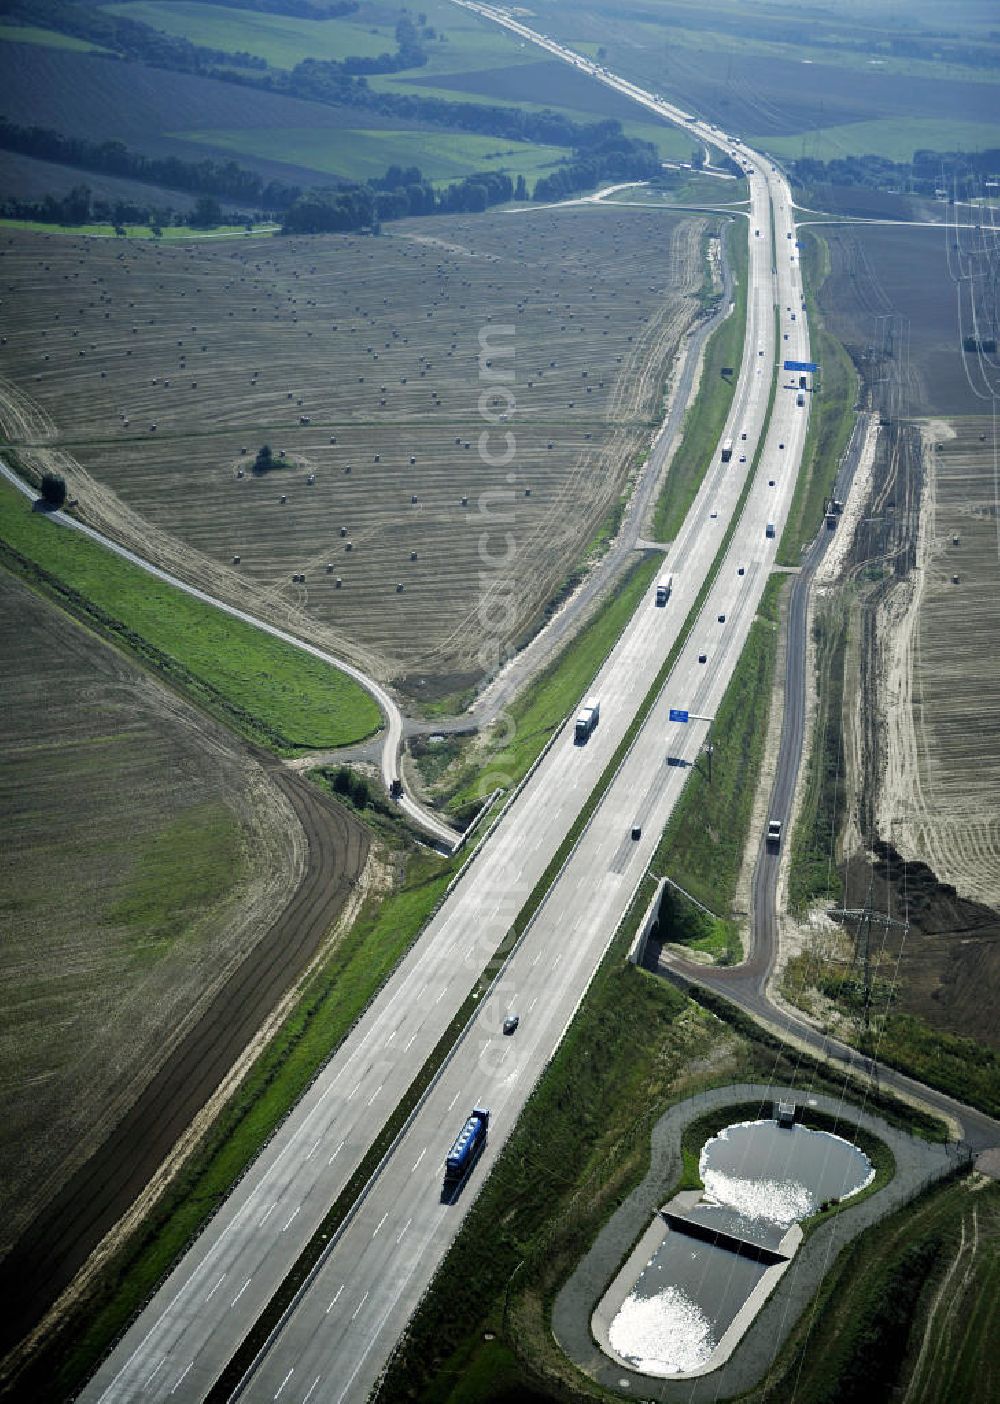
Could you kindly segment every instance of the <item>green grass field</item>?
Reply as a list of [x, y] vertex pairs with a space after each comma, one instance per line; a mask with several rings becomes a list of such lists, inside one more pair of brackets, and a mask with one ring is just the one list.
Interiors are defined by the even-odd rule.
[[371, 735], [380, 726], [380, 713], [374, 701], [352, 680], [307, 655], [159, 581], [70, 529], [62, 528], [32, 510], [26, 499], [7, 483], [0, 483], [3, 542], [105, 614], [104, 627], [155, 665], [162, 657], [161, 668], [212, 710], [219, 711], [241, 731], [285, 751], [345, 745]]
[[275, 67], [288, 69], [305, 59], [340, 60], [348, 56], [371, 57], [396, 50], [393, 22], [378, 24], [362, 24], [350, 18], [315, 20], [202, 3], [198, 0], [137, 0], [137, 2], [102, 6], [106, 13], [145, 23], [169, 35], [187, 39], [196, 44], [232, 52], [246, 52], [263, 59]]
[[78, 38], [49, 29], [27, 25], [0, 24], [0, 42], [32, 44], [84, 53], [102, 53], [106, 51], [99, 46]]
[[290, 162], [348, 180], [362, 181], [382, 176], [391, 164], [418, 165], [425, 177], [437, 182], [459, 179], [473, 171], [494, 170], [523, 175], [530, 181], [548, 172], [569, 153], [563, 148], [458, 132], [350, 128], [329, 132], [306, 128], [250, 128], [238, 130], [179, 131], [169, 135], [188, 141], [224, 148], [240, 155]]
[[[159, 236], [155, 236], [148, 225], [127, 225], [124, 238], [148, 240], [157, 237], [165, 241], [195, 240], [250, 237], [245, 225], [226, 225], [207, 230], [199, 230], [186, 226], [165, 226]], [[64, 234], [102, 238], [121, 238], [116, 233], [114, 226], [105, 224], [67, 225], [12, 219], [0, 219], [0, 228], [20, 229], [49, 234]], [[263, 237], [278, 232], [279, 225], [262, 225], [254, 228], [252, 237]]]
[[851, 156], [875, 153], [900, 162], [909, 162], [918, 148], [939, 151], [977, 151], [1000, 146], [1000, 123], [980, 123], [958, 120], [907, 117], [868, 120], [810, 130], [803, 134], [747, 138], [749, 144], [777, 156], [792, 159], [807, 158], [827, 161]]

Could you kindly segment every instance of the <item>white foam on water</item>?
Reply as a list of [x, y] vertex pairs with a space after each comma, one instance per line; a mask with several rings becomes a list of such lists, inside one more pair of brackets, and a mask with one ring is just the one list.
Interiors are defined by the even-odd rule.
[[696, 1304], [673, 1284], [653, 1296], [642, 1297], [633, 1292], [622, 1304], [609, 1329], [609, 1341], [616, 1354], [643, 1374], [663, 1376], [696, 1370], [709, 1359], [716, 1345], [712, 1324]]

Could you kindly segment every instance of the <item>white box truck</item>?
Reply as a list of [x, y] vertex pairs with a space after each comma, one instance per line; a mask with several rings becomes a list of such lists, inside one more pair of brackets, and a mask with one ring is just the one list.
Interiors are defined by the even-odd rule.
[[598, 698], [588, 698], [584, 704], [576, 719], [575, 728], [575, 740], [578, 745], [586, 742], [598, 724], [600, 712], [600, 704]]
[[672, 592], [672, 585], [673, 579], [672, 574], [667, 574], [659, 579], [656, 586], [656, 591], [655, 602], [657, 606], [664, 606], [668, 601]]

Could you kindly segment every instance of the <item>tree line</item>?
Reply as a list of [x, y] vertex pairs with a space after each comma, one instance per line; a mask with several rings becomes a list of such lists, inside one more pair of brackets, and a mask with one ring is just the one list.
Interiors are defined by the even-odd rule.
[[996, 177], [1000, 169], [1000, 149], [989, 149], [979, 152], [940, 152], [923, 149], [914, 152], [911, 162], [896, 162], [876, 154], [838, 158], [827, 162], [806, 158], [790, 163], [793, 180], [800, 185], [824, 184], [902, 192], [933, 197], [938, 189], [945, 189], [951, 198], [966, 199], [981, 193], [983, 178]]
[[128, 148], [120, 141], [96, 142], [36, 126], [23, 127], [0, 117], [0, 148], [52, 162], [198, 195], [209, 193], [269, 211], [279, 211], [288, 207], [303, 191], [300, 186], [276, 180], [264, 180], [258, 173], [231, 160], [221, 161], [207, 159], [191, 162], [175, 157], [149, 157]]

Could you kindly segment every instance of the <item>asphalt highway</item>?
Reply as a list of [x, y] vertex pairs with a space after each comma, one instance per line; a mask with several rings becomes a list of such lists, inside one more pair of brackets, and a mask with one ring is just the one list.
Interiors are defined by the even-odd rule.
[[[714, 133], [710, 138], [750, 165], [750, 290], [745, 355], [724, 436], [735, 444], [731, 463], [716, 454], [664, 567], [674, 575], [673, 596], [664, 609], [645, 598], [591, 689], [601, 700], [601, 722], [585, 746], [574, 745], [571, 722], [558, 736], [427, 928], [312, 1087], [84, 1392], [85, 1400], [202, 1400], [318, 1225], [455, 1013], [579, 813], [673, 644], [723, 540], [763, 430], [777, 353], [808, 359], [788, 187], [762, 160]], [[364, 1399], [580, 1001], [639, 880], [683, 785], [684, 767], [666, 765], [668, 755], [695, 762], [719, 703], [747, 636], [790, 504], [810, 403], [779, 387], [756, 478], [719, 576], [658, 704], [505, 971], [501, 986], [482, 1006], [368, 1193], [355, 1210], [244, 1389], [249, 1399]], [[441, 1203], [442, 1161], [466, 1114], [476, 1100], [485, 1100], [493, 1112], [490, 1143], [465, 1192], [454, 1204]], [[511, 1040], [501, 1034], [502, 1016], [516, 1006], [522, 1026]], [[688, 710], [690, 723], [667, 721], [670, 706]], [[771, 203], [780, 258], [772, 263]], [[775, 300], [783, 311], [775, 341]], [[667, 109], [650, 94], [640, 100]]]

